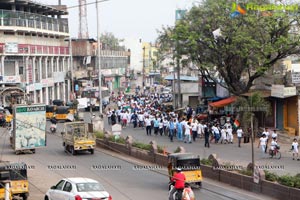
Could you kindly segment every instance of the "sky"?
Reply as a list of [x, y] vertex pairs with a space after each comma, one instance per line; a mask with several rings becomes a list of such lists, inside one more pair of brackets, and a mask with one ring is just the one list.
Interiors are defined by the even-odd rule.
[[[175, 21], [175, 9], [189, 9], [192, 5], [200, 2], [202, 0], [128, 0], [111, 0], [99, 3], [100, 17], [100, 30], [101, 34], [105, 32], [111, 32], [116, 37], [120, 39], [130, 38], [137, 39], [147, 42], [154, 42], [158, 35], [157, 30], [161, 30], [163, 26], [173, 26]], [[96, 38], [97, 34], [96, 8], [95, 3], [91, 5], [87, 5], [89, 38]], [[78, 22], [79, 24], [78, 16], [79, 10], [77, 6], [76, 8], [69, 8], [69, 24], [71, 37], [78, 37]], [[63, 5], [67, 5], [68, 7], [72, 7], [78, 5], [78, 0], [61, 0]], [[58, 4], [58, 0], [34, 0], [37, 2], [50, 5]], [[97, 1], [95, 0], [86, 0], [88, 4]]]

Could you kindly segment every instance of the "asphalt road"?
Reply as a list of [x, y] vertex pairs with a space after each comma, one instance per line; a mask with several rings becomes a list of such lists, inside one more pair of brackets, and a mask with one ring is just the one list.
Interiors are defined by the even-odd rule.
[[[87, 153], [83, 153], [75, 156], [65, 153], [62, 144], [61, 137], [58, 130], [56, 134], [47, 134], [47, 147], [43, 148], [37, 149], [35, 154], [28, 154], [16, 155], [10, 145], [7, 131], [2, 129], [0, 134], [1, 156], [1, 160], [20, 162], [26, 162], [32, 169], [28, 170], [28, 176], [30, 184], [30, 196], [29, 200], [42, 200], [48, 188], [57, 183], [59, 179], [66, 177], [86, 177], [95, 179], [101, 182], [109, 193], [111, 194], [114, 200], [139, 200], [137, 199], [150, 200], [156, 199], [160, 200], [167, 199], [168, 192], [167, 187], [168, 180], [166, 168], [160, 168], [156, 170], [136, 170], [137, 165], [153, 167], [151, 163], [142, 162], [129, 157], [100, 149], [97, 150], [94, 155]], [[233, 199], [239, 200], [246, 199], [251, 199], [255, 200], [262, 199], [267, 200], [267, 197], [239, 190], [230, 186], [207, 180], [204, 180], [203, 189], [194, 189], [197, 199], [210, 200], [222, 199], [226, 200]], [[104, 167], [113, 169], [103, 169]], [[59, 124], [59, 130], [60, 128], [62, 124]]]
[[[216, 154], [217, 158], [223, 163], [235, 166], [247, 166], [251, 162], [252, 158], [251, 147], [251, 143], [241, 144], [241, 148], [238, 147], [236, 136], [234, 134], [234, 140], [233, 144], [219, 144], [211, 143], [209, 148], [204, 148], [204, 139], [197, 138], [196, 142], [190, 144], [181, 142], [175, 138], [174, 142], [170, 142], [169, 138], [166, 136], [155, 136], [152, 129], [152, 136], [146, 136], [146, 130], [141, 128], [133, 128], [133, 124], [128, 124], [130, 125], [122, 130], [122, 135], [125, 137], [129, 135], [133, 137], [135, 141], [143, 142], [143, 143], [147, 144], [154, 139], [157, 143], [157, 144], [165, 148], [169, 152], [174, 152], [176, 148], [180, 146], [184, 147], [187, 152], [191, 152], [201, 156], [201, 158], [206, 158], [212, 154]], [[255, 164], [259, 166], [261, 169], [265, 169], [271, 172], [277, 173], [279, 175], [284, 175], [288, 174], [293, 175], [299, 173], [300, 161], [292, 160], [291, 153], [289, 150], [292, 146], [289, 144], [280, 144], [281, 148], [280, 150], [282, 155], [281, 159], [270, 158], [267, 154], [262, 158], [260, 148], [257, 147], [259, 139], [256, 139], [254, 146], [254, 152]], [[111, 126], [107, 122], [107, 117], [104, 118], [105, 129], [111, 132]]]

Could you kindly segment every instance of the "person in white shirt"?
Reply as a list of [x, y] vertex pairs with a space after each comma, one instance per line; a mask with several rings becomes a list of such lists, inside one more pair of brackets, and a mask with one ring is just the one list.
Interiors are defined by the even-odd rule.
[[111, 118], [112, 112], [110, 108], [108, 108], [108, 112], [107, 110], [106, 114], [108, 118], [108, 124], [111, 125], [112, 123], [111, 122]]
[[272, 139], [276, 138], [274, 139], [277, 140], [278, 136], [275, 129], [274, 131], [273, 129], [272, 138]]
[[200, 138], [202, 138], [202, 137], [204, 134], [204, 128], [202, 122], [198, 123], [197, 129], [197, 133]]
[[144, 130], [144, 113], [143, 115], [140, 111], [138, 115], [139, 126], [143, 128]]
[[294, 138], [292, 145], [293, 156], [293, 160], [295, 160], [295, 156], [297, 160], [300, 161], [298, 153], [299, 145], [296, 138]]
[[169, 123], [166, 117], [164, 117], [163, 120], [163, 131], [165, 136], [169, 135], [168, 134], [168, 129], [167, 131]]
[[221, 139], [220, 140], [222, 145], [223, 142], [223, 140], [225, 145], [228, 141], [227, 140], [227, 135], [225, 127], [223, 126], [221, 129]]
[[192, 128], [192, 133], [193, 141], [195, 142], [197, 137], [197, 133], [198, 123], [196, 119], [194, 118], [191, 124]]
[[188, 122], [185, 124], [185, 129], [184, 136], [185, 134], [184, 143], [188, 143], [186, 142], [192, 143], [191, 138], [191, 127], [192, 129], [191, 124], [192, 123]]
[[270, 149], [270, 154], [273, 158], [274, 152], [278, 144], [277, 143], [276, 139], [274, 137], [271, 142]]
[[162, 137], [163, 134], [163, 121], [161, 118], [159, 121], [159, 132]]
[[241, 147], [241, 141], [243, 133], [243, 131], [241, 127], [239, 127], [237, 131], [238, 145], [238, 147]]
[[150, 120], [148, 115], [145, 119], [146, 133], [146, 134], [151, 136], [151, 120]]
[[270, 134], [267, 127], [266, 129], [265, 127], [265, 131], [263, 133], [266, 137], [266, 144], [265, 153], [267, 153], [268, 143]]
[[265, 134], [263, 134], [259, 141], [258, 146], [258, 148], [261, 147], [261, 157], [264, 158], [265, 153], [266, 143], [267, 139]]
[[227, 135], [227, 139], [229, 144], [230, 142], [232, 145], [233, 141], [233, 136], [232, 131], [233, 131], [231, 127], [232, 126], [228, 126], [227, 131], [226, 129]]

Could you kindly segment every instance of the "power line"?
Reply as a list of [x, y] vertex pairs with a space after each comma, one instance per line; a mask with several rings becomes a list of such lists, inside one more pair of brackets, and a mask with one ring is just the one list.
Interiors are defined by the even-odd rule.
[[109, 1], [111, 0], [100, 0], [102, 1], [97, 1], [93, 2], [85, 3], [81, 5], [70, 6], [66, 8], [68, 9], [77, 8], [82, 6], [91, 5], [104, 2]]

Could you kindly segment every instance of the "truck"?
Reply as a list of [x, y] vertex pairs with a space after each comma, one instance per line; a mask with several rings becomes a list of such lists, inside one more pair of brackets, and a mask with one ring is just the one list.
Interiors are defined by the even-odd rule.
[[69, 152], [73, 155], [76, 155], [78, 152], [83, 151], [88, 151], [92, 154], [94, 154], [94, 150], [96, 143], [96, 139], [95, 135], [91, 129], [89, 127], [90, 124], [87, 123], [82, 121], [79, 121], [75, 122], [68, 122], [64, 123], [64, 128], [62, 133], [61, 131], [63, 141], [63, 145], [65, 152]]
[[35, 148], [46, 147], [46, 105], [42, 104], [35, 104], [31, 105], [17, 105], [13, 106], [13, 124], [12, 128], [10, 132], [10, 139], [11, 145], [15, 152], [17, 154], [29, 152], [35, 153]]

